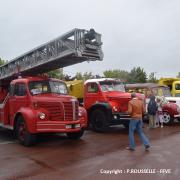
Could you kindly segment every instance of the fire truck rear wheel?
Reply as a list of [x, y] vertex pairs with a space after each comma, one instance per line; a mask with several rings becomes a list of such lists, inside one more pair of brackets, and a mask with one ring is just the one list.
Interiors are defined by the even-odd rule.
[[107, 119], [106, 112], [100, 109], [96, 109], [98, 110], [94, 110], [92, 113], [91, 118], [91, 122], [93, 130], [97, 132], [102, 132], [106, 131], [108, 127], [107, 123]]
[[25, 121], [22, 116], [20, 116], [17, 121], [16, 126], [16, 135], [19, 142], [21, 144], [25, 146], [30, 146], [34, 144], [36, 140], [36, 135], [29, 133], [28, 128], [27, 130], [27, 126], [25, 122]]
[[84, 132], [84, 130], [82, 130], [78, 132], [67, 133], [67, 137], [70, 139], [75, 139], [75, 140], [79, 139], [83, 136]]

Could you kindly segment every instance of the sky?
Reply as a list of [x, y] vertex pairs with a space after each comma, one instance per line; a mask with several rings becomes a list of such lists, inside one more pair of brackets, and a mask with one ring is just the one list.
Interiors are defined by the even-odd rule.
[[40, 45], [65, 33], [74, 28], [87, 29], [94, 28], [96, 32], [102, 34], [103, 47], [104, 57], [103, 61], [89, 62], [74, 65], [64, 68], [64, 73], [73, 76], [78, 72], [90, 72], [102, 75], [103, 71], [117, 69], [129, 71], [133, 68], [139, 66], [145, 70], [147, 74], [154, 72], [156, 77], [175, 77], [180, 71], [180, 10], [180, 0], [50, 0], [0, 0], [0, 58], [7, 60], [11, 60], [20, 55]]

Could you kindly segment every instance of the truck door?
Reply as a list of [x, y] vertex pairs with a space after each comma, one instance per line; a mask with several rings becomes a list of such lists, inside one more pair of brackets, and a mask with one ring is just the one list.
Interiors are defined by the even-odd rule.
[[21, 107], [26, 107], [28, 105], [27, 96], [27, 92], [25, 83], [17, 83], [14, 85], [13, 83], [10, 87], [10, 94], [9, 103], [10, 117], [10, 121], [12, 122], [16, 113], [17, 112], [18, 112]]
[[99, 93], [98, 84], [96, 83], [88, 83], [86, 86], [84, 98], [85, 109], [86, 107], [87, 109], [93, 105], [94, 104], [99, 100]]

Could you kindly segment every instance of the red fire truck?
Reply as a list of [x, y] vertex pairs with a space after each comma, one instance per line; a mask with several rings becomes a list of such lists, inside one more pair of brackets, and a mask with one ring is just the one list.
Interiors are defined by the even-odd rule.
[[[91, 124], [94, 131], [101, 132], [106, 131], [110, 126], [123, 124], [126, 128], [129, 126], [130, 115], [127, 113], [128, 103], [129, 102], [131, 98], [131, 94], [127, 92], [125, 92], [125, 88], [123, 83], [118, 79], [108, 78], [102, 78], [98, 79], [92, 79], [85, 81], [85, 83], [77, 81], [72, 81], [66, 82], [68, 87], [69, 87], [70, 93], [72, 95], [77, 96], [77, 98], [81, 101], [83, 101], [83, 107], [87, 110], [88, 114], [88, 118], [90, 123]], [[143, 100], [144, 102], [144, 107], [145, 105], [145, 99], [143, 95], [137, 93], [137, 96]], [[77, 85], [81, 83], [81, 87]]]
[[66, 84], [62, 81], [56, 79], [52, 79], [45, 76], [40, 76], [37, 74], [45, 73], [49, 71], [85, 61], [89, 61], [102, 60], [103, 56], [101, 48], [101, 35], [94, 31], [94, 36], [87, 40], [89, 31], [78, 29], [73, 29], [73, 30], [63, 35], [16, 58], [4, 65], [0, 67], [0, 126], [14, 131], [20, 143], [26, 146], [29, 146], [35, 143], [37, 133], [58, 132], [67, 133], [68, 138], [77, 139], [81, 137], [87, 125], [87, 117], [86, 110], [82, 107], [80, 107], [76, 98], [68, 95]]

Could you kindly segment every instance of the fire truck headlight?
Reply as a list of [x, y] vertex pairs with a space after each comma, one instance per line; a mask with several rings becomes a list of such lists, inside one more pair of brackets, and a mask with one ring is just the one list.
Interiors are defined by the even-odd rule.
[[79, 111], [78, 115], [80, 118], [83, 114], [81, 111]]
[[86, 112], [84, 108], [80, 107], [79, 107], [78, 111], [79, 109], [78, 114], [79, 118], [80, 117], [84, 116]]
[[43, 120], [47, 117], [46, 116], [45, 114], [41, 112], [39, 115], [39, 117], [42, 121]]
[[113, 109], [116, 113], [118, 110], [116, 106], [113, 106]]
[[83, 109], [79, 108], [78, 116], [81, 117], [83, 116]]

